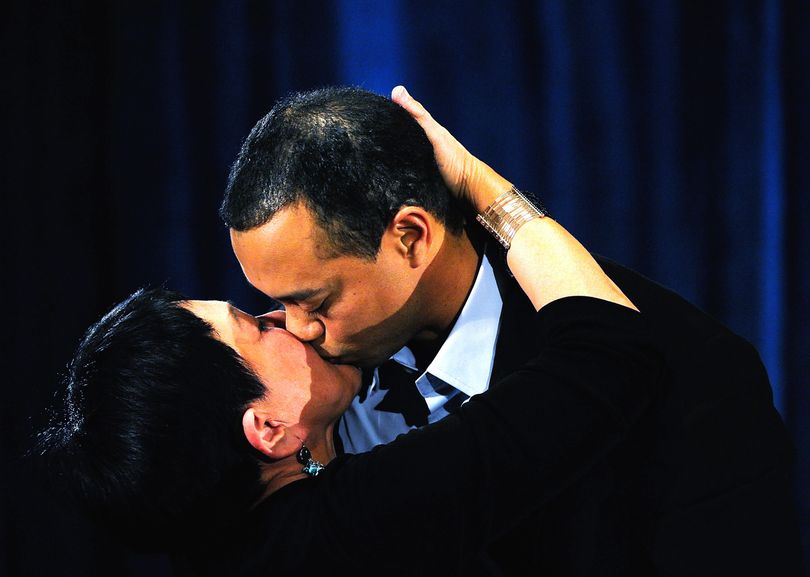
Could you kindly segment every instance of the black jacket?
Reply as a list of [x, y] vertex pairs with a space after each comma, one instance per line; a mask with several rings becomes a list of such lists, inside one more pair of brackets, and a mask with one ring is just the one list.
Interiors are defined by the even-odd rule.
[[[773, 406], [771, 388], [758, 354], [752, 345], [674, 293], [615, 262], [597, 256], [598, 263], [646, 317], [656, 346], [664, 355], [665, 370], [656, 398], [622, 443], [538, 513], [493, 545], [489, 553], [505, 575], [605, 576], [664, 575], [668, 576], [799, 575], [799, 542], [790, 481], [792, 446], [784, 426]], [[531, 305], [501, 265], [496, 270], [504, 307], [492, 383], [496, 383], [532, 354]]]

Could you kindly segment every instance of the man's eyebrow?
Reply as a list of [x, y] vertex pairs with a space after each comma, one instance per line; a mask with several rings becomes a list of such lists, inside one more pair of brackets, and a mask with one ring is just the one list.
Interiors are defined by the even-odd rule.
[[307, 289], [301, 289], [285, 295], [277, 296], [273, 296], [274, 300], [285, 302], [297, 302], [304, 301], [323, 291], [322, 289], [316, 288], [309, 288]]

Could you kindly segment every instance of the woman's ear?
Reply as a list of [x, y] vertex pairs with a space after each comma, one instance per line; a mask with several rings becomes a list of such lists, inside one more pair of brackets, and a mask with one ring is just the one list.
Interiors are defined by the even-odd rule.
[[245, 410], [242, 421], [244, 434], [250, 445], [263, 454], [272, 459], [277, 460], [290, 456], [300, 449], [301, 442], [289, 433], [285, 423], [270, 418], [261, 411], [252, 406]]

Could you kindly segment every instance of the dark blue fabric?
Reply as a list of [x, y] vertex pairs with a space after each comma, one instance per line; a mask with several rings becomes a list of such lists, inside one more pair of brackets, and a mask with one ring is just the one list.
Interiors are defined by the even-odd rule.
[[806, 2], [779, 1], [682, 3], [677, 1], [505, 2], [351, 1], [60, 3], [48, 6], [19, 0], [7, 3], [2, 26], [3, 185], [7, 322], [1, 414], [3, 467], [16, 473], [2, 478], [3, 512], [0, 516], [0, 572], [8, 575], [173, 574], [165, 559], [128, 555], [37, 486], [29, 464], [19, 458], [55, 389], [58, 376], [85, 327], [112, 304], [141, 285], [163, 283], [195, 296], [229, 298], [253, 312], [267, 304], [245, 284], [216, 213], [229, 165], [252, 124], [285, 92], [333, 84], [355, 84], [386, 94], [396, 83], [404, 83], [467, 147], [520, 186], [538, 193], [554, 215], [591, 249], [620, 261], [673, 288], [756, 344], [773, 381], [775, 401], [797, 445], [797, 488], [806, 552], [810, 552], [810, 290], [810, 121], [810, 11]]

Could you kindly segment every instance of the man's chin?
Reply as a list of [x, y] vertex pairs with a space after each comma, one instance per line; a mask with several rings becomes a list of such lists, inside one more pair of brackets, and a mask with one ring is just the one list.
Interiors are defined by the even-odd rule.
[[339, 355], [341, 356], [328, 357], [324, 357], [324, 359], [333, 364], [342, 365], [350, 365], [362, 369], [371, 369], [377, 367], [388, 359], [388, 357], [381, 358], [375, 357], [362, 357], [355, 355]]
[[361, 369], [367, 369], [376, 368], [389, 359], [393, 353], [387, 354], [378, 352], [370, 355], [361, 353], [356, 351], [345, 351], [335, 354], [331, 354], [327, 351], [316, 348], [316, 352], [326, 361], [332, 364], [341, 365], [352, 365]]

